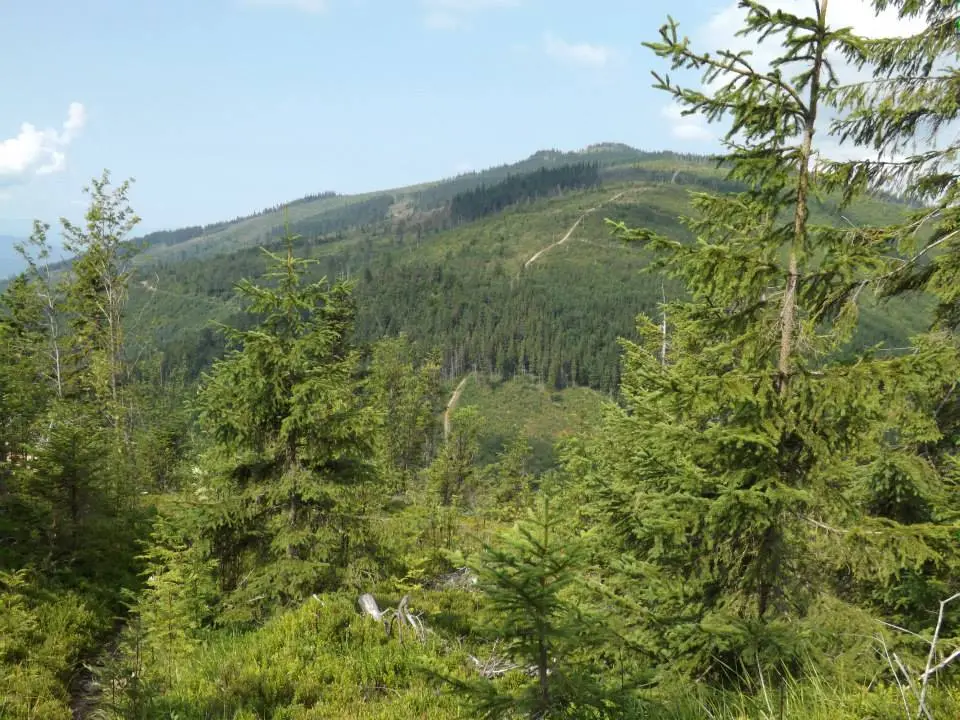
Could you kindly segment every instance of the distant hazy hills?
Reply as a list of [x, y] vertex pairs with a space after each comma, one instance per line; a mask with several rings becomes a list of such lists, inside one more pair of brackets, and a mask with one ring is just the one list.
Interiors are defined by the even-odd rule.
[[15, 274], [23, 269], [24, 264], [20, 256], [14, 249], [14, 244], [22, 240], [22, 238], [6, 235], [0, 235], [0, 280]]

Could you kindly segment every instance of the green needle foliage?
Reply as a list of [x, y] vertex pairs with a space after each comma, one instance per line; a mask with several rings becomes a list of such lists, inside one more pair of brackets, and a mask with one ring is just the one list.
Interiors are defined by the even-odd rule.
[[[960, 111], [956, 96], [960, 85], [960, 70], [953, 64], [960, 50], [960, 32], [957, 25], [958, 11], [956, 3], [878, 0], [876, 8], [896, 10], [904, 20], [924, 20], [924, 26], [912, 36], [876, 39], [864, 42], [858, 53], [849, 58], [872, 75], [870, 79], [840, 88], [836, 93], [838, 104], [847, 112], [834, 125], [834, 131], [841, 137], [871, 147], [878, 153], [878, 159], [837, 163], [833, 173], [845, 183], [848, 194], [867, 188], [894, 188], [913, 200], [915, 208], [901, 225], [886, 229], [889, 252], [899, 258], [878, 288], [886, 296], [911, 295], [923, 291], [937, 299], [933, 332], [960, 333], [960, 166], [957, 159], [960, 146], [955, 130]], [[960, 395], [955, 381], [943, 395], [936, 412], [945, 440], [936, 447], [946, 464], [951, 463], [960, 430]]]
[[860, 609], [866, 587], [878, 593], [900, 588], [902, 611], [918, 614], [940, 587], [903, 588], [904, 574], [942, 573], [957, 566], [955, 515], [943, 472], [923, 451], [942, 436], [933, 411], [942, 392], [960, 373], [955, 346], [936, 335], [919, 338], [909, 352], [843, 352], [856, 330], [865, 290], [879, 282], [900, 262], [889, 256], [885, 230], [817, 225], [808, 219], [812, 202], [839, 179], [819, 164], [818, 129], [840, 86], [829, 60], [835, 52], [857, 53], [865, 42], [845, 29], [830, 28], [827, 0], [810, 1], [810, 16], [795, 15], [746, 1], [743, 35], [783, 44], [770, 68], [755, 67], [748, 53], [694, 51], [671, 19], [650, 48], [677, 68], [702, 71], [705, 90], [686, 89], [659, 75], [657, 84], [689, 112], [729, 122], [721, 164], [748, 189], [735, 195], [693, 194], [687, 225], [696, 239], [690, 243], [618, 223], [617, 234], [657, 252], [655, 267], [684, 282], [691, 299], [668, 304], [666, 338], [659, 318], [639, 318], [640, 343], [624, 342], [623, 408], [611, 411], [601, 435], [571, 466], [586, 473], [595, 498], [595, 517], [609, 533], [608, 585], [619, 602], [629, 595], [636, 640], [662, 666], [724, 681], [739, 681], [769, 672], [795, 673], [817, 652], [856, 645], [855, 631], [837, 641], [819, 621], [838, 616], [837, 603]]
[[873, 148], [878, 154], [878, 159], [837, 163], [833, 172], [845, 182], [848, 195], [865, 189], [893, 188], [912, 199], [919, 206], [902, 225], [889, 229], [888, 238], [901, 256], [885, 280], [883, 290], [889, 295], [922, 288], [938, 299], [937, 327], [958, 330], [960, 325], [960, 215], [957, 159], [960, 148], [953, 125], [960, 116], [957, 94], [960, 83], [960, 70], [953, 64], [960, 49], [960, 32], [957, 28], [958, 9], [956, 3], [909, 0], [875, 0], [876, 9], [895, 9], [903, 19], [925, 19], [924, 28], [912, 36], [866, 40], [847, 56], [862, 69], [872, 72], [871, 79], [837, 88], [836, 102], [846, 113], [834, 125], [834, 131], [840, 138]]
[[567, 519], [554, 508], [547, 495], [543, 494], [511, 532], [503, 534], [495, 544], [486, 546], [478, 564], [480, 582], [495, 618], [485, 629], [502, 643], [504, 658], [512, 661], [515, 675], [526, 673], [525, 681], [499, 684], [481, 680], [465, 686], [482, 718], [504, 718], [603, 717], [601, 695], [585, 665], [578, 665], [578, 655], [598, 639], [590, 622], [578, 609], [573, 592], [586, 558], [576, 537], [570, 533]]
[[375, 445], [378, 465], [383, 476], [396, 491], [405, 492], [413, 480], [417, 470], [428, 457], [435, 441], [436, 421], [435, 400], [439, 392], [440, 366], [435, 357], [419, 358], [414, 346], [405, 335], [380, 341], [373, 348], [366, 388], [370, 403], [379, 410], [380, 422]]
[[76, 256], [71, 268], [71, 277], [66, 296], [74, 342], [72, 359], [77, 365], [82, 391], [93, 397], [105, 410], [117, 432], [124, 431], [127, 402], [125, 396], [126, 364], [123, 316], [128, 294], [131, 252], [127, 237], [140, 221], [128, 203], [128, 195], [132, 182], [127, 180], [111, 191], [109, 172], [104, 171], [100, 179], [94, 179], [86, 191], [90, 195], [91, 201], [82, 226], [62, 220], [65, 249]]
[[[895, 261], [877, 285], [883, 296], [914, 296], [922, 292], [935, 298], [936, 306], [928, 341], [960, 345], [960, 172], [956, 123], [960, 113], [957, 100], [960, 72], [954, 63], [960, 49], [957, 3], [921, 2], [914, 0], [876, 0], [875, 8], [896, 11], [903, 20], [920, 21], [921, 28], [910, 36], [866, 40], [849, 59], [873, 77], [838, 89], [835, 100], [845, 112], [832, 128], [840, 138], [873, 148], [878, 158], [837, 163], [831, 170], [849, 196], [866, 189], [895, 189], [913, 202], [914, 208], [901, 224], [885, 229], [883, 237]], [[924, 457], [955, 484], [960, 478], [960, 397], [957, 374], [934, 395], [933, 418], [941, 432], [926, 445]], [[941, 594], [951, 594], [956, 588], [956, 573], [938, 577]], [[933, 508], [924, 504], [919, 512], [944, 514], [949, 504], [941, 497]], [[881, 597], [886, 607], [896, 606], [902, 602], [903, 591]], [[930, 570], [922, 576], [925, 585], [933, 584]], [[907, 504], [923, 504], [908, 496]], [[892, 496], [888, 485], [884, 495]]]
[[277, 603], [296, 601], [321, 588], [336, 586], [369, 541], [365, 516], [375, 499], [368, 496], [372, 474], [370, 438], [373, 421], [360, 402], [357, 352], [349, 344], [353, 310], [347, 284], [301, 283], [306, 262], [293, 256], [293, 237], [288, 237], [286, 257], [270, 254], [272, 288], [242, 281], [237, 288], [250, 301], [249, 312], [260, 321], [250, 330], [227, 329], [234, 347], [205, 380], [199, 400], [201, 426], [216, 443], [208, 465], [215, 476], [215, 502], [204, 506], [208, 514], [206, 530], [213, 554], [221, 561], [221, 582], [229, 618], [250, 619]]

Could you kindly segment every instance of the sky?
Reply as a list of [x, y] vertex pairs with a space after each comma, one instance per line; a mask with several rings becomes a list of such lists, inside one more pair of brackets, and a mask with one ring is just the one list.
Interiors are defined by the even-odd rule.
[[[667, 69], [642, 43], [656, 39], [668, 9], [684, 32], [710, 50], [735, 44], [736, 0], [686, 0], [668, 4], [631, 0], [33, 0], [0, 0], [0, 75], [4, 78], [0, 108], [0, 234], [24, 234], [32, 219], [79, 218], [84, 206], [83, 186], [106, 167], [116, 181], [135, 178], [131, 199], [145, 231], [220, 221], [320, 191], [363, 192], [434, 180], [525, 158], [539, 149], [576, 150], [596, 142], [623, 142], [642, 149], [704, 152], [716, 149], [716, 132], [695, 120], [680, 118], [666, 94], [651, 87], [650, 69]], [[861, 0], [836, 0], [842, 24], [865, 24], [879, 32], [896, 26], [896, 21], [872, 19]], [[774, 4], [796, 5], [804, 0], [775, 0]]]

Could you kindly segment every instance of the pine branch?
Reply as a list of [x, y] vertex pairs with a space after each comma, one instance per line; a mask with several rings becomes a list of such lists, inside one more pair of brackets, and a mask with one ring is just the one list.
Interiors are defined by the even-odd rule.
[[[722, 61], [718, 61], [706, 53], [696, 53], [690, 50], [687, 39], [679, 43], [676, 31], [678, 26], [672, 19], [659, 30], [664, 42], [660, 43], [644, 42], [644, 46], [649, 48], [662, 57], [671, 57], [673, 61], [672, 68], [699, 69], [706, 67], [705, 79], [725, 73], [731, 73], [745, 80], [760, 80], [784, 92], [794, 100], [800, 114], [806, 112], [806, 106], [802, 97], [793, 87], [786, 83], [779, 72], [757, 73], [747, 61], [745, 54], [724, 50], [718, 53]], [[670, 85], [669, 77], [662, 78], [656, 73], [652, 73], [659, 83], [656, 87], [670, 91], [679, 87]]]

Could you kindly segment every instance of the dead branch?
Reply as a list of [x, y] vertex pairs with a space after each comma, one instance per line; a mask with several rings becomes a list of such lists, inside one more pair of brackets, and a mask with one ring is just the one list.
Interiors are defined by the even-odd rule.
[[365, 593], [358, 598], [358, 603], [363, 613], [382, 623], [388, 636], [392, 634], [393, 625], [395, 620], [399, 621], [397, 625], [397, 631], [398, 639], [402, 640], [404, 626], [410, 626], [416, 637], [421, 643], [425, 642], [427, 630], [420, 616], [409, 612], [409, 595], [405, 595], [396, 608], [380, 609], [374, 597], [370, 593]]
[[473, 655], [468, 655], [468, 658], [472, 661], [481, 677], [488, 679], [499, 677], [519, 668], [520, 666], [502, 657], [498, 656], [496, 652], [499, 641], [495, 641], [491, 650], [491, 654], [487, 659], [482, 661]]
[[946, 606], [950, 603], [960, 598], [960, 593], [957, 593], [952, 596], [940, 602], [938, 618], [933, 637], [931, 640], [925, 671], [920, 675], [921, 685], [921, 689], [919, 701], [920, 708], [925, 711], [926, 710], [925, 703], [928, 684], [930, 676], [954, 659], [959, 653], [955, 652], [942, 663], [934, 667], [934, 662], [936, 655], [937, 646], [942, 626], [944, 613]]
[[[930, 678], [960, 657], [960, 649], [956, 650], [937, 664], [937, 648], [940, 638], [946, 606], [950, 603], [960, 599], [960, 592], [940, 602], [937, 622], [930, 642], [924, 671], [918, 674], [910, 671], [896, 653], [890, 653], [881, 636], [880, 643], [901, 694], [907, 719], [924, 717], [928, 720], [934, 720], [931, 710], [927, 706], [927, 692]], [[904, 686], [908, 687], [917, 705], [915, 716], [911, 715], [908, 705]], [[881, 623], [886, 626], [916, 637], [920, 637], [915, 633], [889, 623]]]
[[389, 636], [391, 628], [390, 615], [393, 612], [389, 609], [381, 611], [374, 597], [368, 593], [364, 593], [358, 599], [358, 603], [362, 611], [383, 625], [385, 633]]

